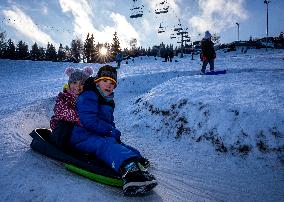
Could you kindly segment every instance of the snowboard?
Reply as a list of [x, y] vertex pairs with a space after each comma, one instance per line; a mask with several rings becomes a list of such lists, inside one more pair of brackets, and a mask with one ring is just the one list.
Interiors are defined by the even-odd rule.
[[219, 70], [217, 71], [213, 71], [205, 72], [205, 75], [213, 75], [226, 74], [226, 70]]

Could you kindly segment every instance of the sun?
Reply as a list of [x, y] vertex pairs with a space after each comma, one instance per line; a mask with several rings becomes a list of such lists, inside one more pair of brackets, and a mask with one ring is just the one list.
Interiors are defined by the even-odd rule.
[[97, 49], [96, 54], [98, 56], [98, 60], [103, 63], [105, 63], [111, 60], [112, 55], [110, 51], [107, 47], [103, 46], [101, 46], [101, 47]]
[[99, 51], [99, 52], [102, 56], [106, 56], [108, 53], [108, 51], [106, 47], [101, 47]]

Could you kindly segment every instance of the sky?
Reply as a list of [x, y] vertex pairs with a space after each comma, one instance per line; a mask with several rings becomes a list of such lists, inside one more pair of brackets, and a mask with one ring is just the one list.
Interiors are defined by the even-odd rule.
[[[213, 34], [220, 35], [220, 43], [228, 43], [237, 40], [238, 36], [236, 21], [240, 24], [239, 28], [240, 40], [247, 40], [251, 37], [256, 38], [261, 38], [266, 36], [266, 4], [261, 0], [148, 0], [106, 0], [102, 1], [98, 0], [0, 0], [0, 31], [5, 31], [6, 38], [10, 38], [16, 43], [21, 40], [31, 45], [35, 42], [45, 47], [49, 41], [57, 47], [61, 43], [70, 46], [72, 40], [77, 38], [85, 40], [87, 33], [93, 33], [95, 38], [95, 42], [111, 42], [115, 31], [117, 32], [122, 48], [129, 47], [131, 39], [137, 39], [137, 46], [150, 47], [154, 45], [158, 45], [162, 42], [176, 46], [179, 45], [179, 38], [171, 39], [170, 36], [175, 32], [172, 30], [180, 25], [187, 30], [192, 41], [200, 40], [203, 36], [205, 31], [208, 30]], [[284, 1], [280, 0], [271, 0], [269, 4], [269, 36], [279, 36], [280, 32], [284, 32], [284, 17], [283, 13], [284, 5]], [[144, 16], [136, 18], [130, 18], [130, 15], [134, 12], [130, 9], [140, 7]], [[155, 11], [167, 9], [167, 13], [156, 14]], [[166, 31], [162, 33], [157, 33], [160, 26]]]

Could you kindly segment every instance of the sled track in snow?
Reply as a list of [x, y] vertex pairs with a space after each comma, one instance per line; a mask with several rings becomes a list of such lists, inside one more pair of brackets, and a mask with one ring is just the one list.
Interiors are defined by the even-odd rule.
[[20, 108], [17, 108], [13, 111], [2, 110], [1, 113], [0, 127], [1, 127], [3, 132], [0, 137], [1, 145], [0, 144], [1, 153], [5, 153], [5, 157], [11, 156], [9, 157], [20, 155], [24, 151], [29, 150], [30, 146], [31, 138], [29, 134], [35, 127], [39, 127], [41, 125], [48, 127], [49, 123], [48, 113], [52, 107], [49, 106], [54, 99], [42, 99], [32, 103], [26, 105]]
[[[166, 190], [167, 194], [175, 196], [178, 202], [179, 201], [185, 201], [189, 200], [196, 201], [200, 201], [202, 198], [202, 201], [224, 201], [217, 197], [216, 196], [216, 191], [205, 186], [206, 182], [196, 177], [184, 172], [180, 172], [175, 170], [174, 175], [172, 170], [158, 169], [156, 173], [157, 178], [161, 178], [159, 180], [159, 185], [163, 187], [162, 188]], [[189, 194], [187, 193], [191, 193], [192, 198], [188, 198]], [[176, 188], [179, 188], [182, 187], [182, 190]]]

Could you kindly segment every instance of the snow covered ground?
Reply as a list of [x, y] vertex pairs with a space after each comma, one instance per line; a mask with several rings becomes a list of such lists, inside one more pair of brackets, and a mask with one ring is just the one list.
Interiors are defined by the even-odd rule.
[[[224, 53], [218, 52], [215, 69], [228, 69], [228, 74], [213, 76], [199, 76], [200, 61], [189, 56], [182, 58], [175, 58], [179, 62], [165, 63], [158, 59], [143, 57], [130, 60], [128, 64], [123, 63], [119, 73], [119, 83], [115, 94], [116, 105], [115, 118], [117, 127], [123, 132], [123, 141], [137, 148], [150, 159], [153, 166], [149, 169], [157, 178], [159, 182], [153, 193], [144, 197], [132, 198], [124, 197], [121, 190], [94, 182], [65, 170], [61, 164], [32, 151], [29, 145], [31, 141], [29, 134], [35, 127], [48, 127], [55, 98], [67, 79], [63, 72], [67, 66], [83, 68], [85, 64], [0, 60], [0, 181], [0, 201], [172, 201], [284, 201], [284, 54], [284, 50], [272, 50], [268, 52], [261, 50], [254, 51], [250, 50], [245, 54], [236, 52]], [[95, 71], [102, 65], [91, 64]]]

